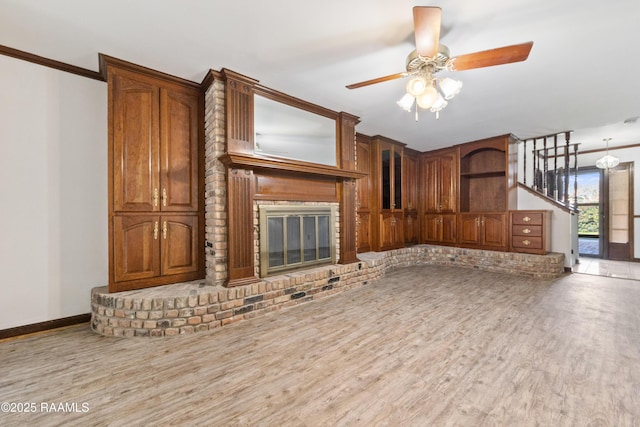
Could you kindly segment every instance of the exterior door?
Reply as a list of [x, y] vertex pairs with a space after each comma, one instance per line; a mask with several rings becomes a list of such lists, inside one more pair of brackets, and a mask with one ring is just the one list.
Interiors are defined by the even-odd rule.
[[606, 225], [605, 238], [605, 258], [615, 260], [623, 260], [627, 261], [633, 259], [632, 250], [633, 223], [632, 220], [633, 193], [632, 184], [633, 180], [632, 173], [632, 168], [630, 163], [624, 163], [605, 173], [605, 213], [604, 224]]

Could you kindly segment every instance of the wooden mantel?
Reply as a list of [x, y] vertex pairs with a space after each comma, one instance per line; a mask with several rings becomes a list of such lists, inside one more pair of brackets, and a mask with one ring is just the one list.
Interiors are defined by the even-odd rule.
[[226, 153], [218, 159], [228, 167], [241, 168], [257, 170], [288, 172], [294, 174], [299, 174], [323, 176], [330, 176], [345, 179], [357, 179], [365, 177], [365, 173], [349, 170], [342, 169], [337, 167], [310, 163], [288, 159], [281, 159], [269, 157], [264, 157], [253, 154], [249, 155], [241, 153]]

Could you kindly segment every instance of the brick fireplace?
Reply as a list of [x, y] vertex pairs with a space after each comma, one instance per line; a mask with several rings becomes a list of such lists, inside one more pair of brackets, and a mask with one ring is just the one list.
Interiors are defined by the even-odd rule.
[[[275, 163], [256, 160], [248, 153], [236, 153], [229, 157], [229, 141], [237, 141], [237, 135], [228, 135], [229, 124], [226, 118], [229, 82], [217, 77], [212, 79], [205, 96], [205, 227], [206, 279], [197, 281], [115, 293], [109, 293], [106, 287], [93, 288], [92, 293], [92, 330], [108, 336], [157, 337], [206, 331], [225, 325], [364, 285], [382, 277], [387, 269], [420, 264], [432, 264], [476, 268], [544, 278], [558, 277], [563, 271], [563, 258], [560, 253], [543, 256], [424, 245], [385, 252], [355, 255], [355, 181], [359, 176], [355, 171], [355, 121], [351, 116], [337, 120], [340, 138], [352, 142], [341, 148], [340, 168], [310, 167], [295, 163], [295, 174], [282, 174]], [[336, 210], [335, 227], [336, 262], [266, 277], [260, 276], [260, 233], [259, 208], [270, 205], [329, 206]]]

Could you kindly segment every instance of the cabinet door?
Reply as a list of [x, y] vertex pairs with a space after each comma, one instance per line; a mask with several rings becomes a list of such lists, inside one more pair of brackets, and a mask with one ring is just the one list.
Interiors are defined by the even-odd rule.
[[394, 214], [394, 221], [392, 222], [393, 230], [393, 248], [400, 248], [404, 247], [404, 235], [405, 237], [403, 214], [400, 212]]
[[412, 213], [405, 216], [403, 224], [404, 232], [404, 243], [409, 244], [417, 244], [419, 235], [419, 223], [417, 213]]
[[441, 216], [437, 214], [425, 214], [424, 216], [423, 229], [423, 241], [429, 243], [439, 243], [441, 240]]
[[404, 200], [404, 210], [418, 210], [418, 162], [416, 158], [405, 151], [404, 153], [402, 169], [403, 178], [402, 180]]
[[112, 120], [113, 192], [113, 211], [155, 211], [159, 209], [159, 124], [159, 88], [146, 79], [134, 77], [125, 72], [119, 73], [112, 71], [110, 75], [110, 101]]
[[367, 174], [367, 176], [359, 179], [356, 182], [357, 194], [358, 200], [356, 209], [368, 211], [370, 208], [370, 157], [371, 159], [370, 150], [370, 144], [368, 143], [358, 142], [356, 146], [357, 148], [357, 170]]
[[422, 183], [424, 199], [424, 208], [426, 212], [456, 212], [456, 183], [457, 177], [456, 166], [457, 154], [453, 152], [423, 158], [422, 166], [423, 170], [422, 175]]
[[463, 214], [465, 213], [459, 215], [459, 225], [458, 229], [459, 243], [464, 244], [472, 244], [479, 245], [481, 242], [481, 233], [480, 235], [481, 228], [480, 223], [481, 217], [475, 214]]
[[198, 217], [195, 215], [163, 215], [161, 218], [162, 225], [161, 226], [162, 241], [161, 248], [162, 270], [162, 275], [171, 275], [195, 272], [198, 270], [198, 252], [203, 249], [198, 246]]
[[371, 234], [371, 226], [370, 213], [366, 212], [358, 212], [357, 227], [357, 252], [361, 253], [363, 252], [367, 252], [371, 250], [371, 240], [370, 242]]
[[160, 174], [162, 211], [194, 211], [198, 210], [198, 128], [198, 111], [199, 95], [197, 91], [185, 88], [162, 88], [160, 94], [160, 110], [161, 114], [160, 125], [160, 157], [161, 161]]
[[506, 216], [503, 214], [484, 214], [481, 219], [482, 229], [482, 245], [498, 248], [506, 248], [507, 244], [506, 233]]
[[424, 216], [425, 222], [423, 229], [423, 238], [425, 242], [438, 244], [439, 243], [456, 244], [456, 214], [450, 214], [444, 215], [436, 214], [427, 214]]
[[425, 198], [424, 205], [425, 212], [439, 212], [440, 198], [439, 180], [440, 172], [440, 161], [438, 157], [426, 157], [423, 161], [423, 171], [422, 175], [423, 183], [423, 193]]
[[155, 215], [128, 215], [123, 216], [115, 216], [113, 220], [114, 240], [114, 263], [115, 269], [114, 273], [116, 282], [151, 278], [160, 275], [160, 262], [159, 239], [160, 235], [159, 224], [159, 217]]
[[401, 210], [403, 207], [403, 188], [402, 184], [403, 178], [402, 174], [403, 166], [403, 157], [402, 152], [394, 148], [393, 155], [393, 198], [392, 209], [397, 210]]
[[455, 165], [457, 157], [456, 153], [442, 155], [439, 160], [439, 207], [441, 212], [456, 212], [456, 184], [457, 174]]
[[394, 213], [384, 213], [380, 215], [380, 250], [388, 250], [398, 248], [403, 246], [403, 242], [404, 234], [402, 217], [398, 214]]
[[456, 229], [456, 214], [446, 214], [441, 216], [441, 243], [455, 244], [457, 240]]
[[394, 240], [395, 217], [391, 214], [385, 213], [380, 215], [380, 228], [379, 226], [380, 234], [379, 238], [380, 240], [380, 250], [386, 250], [394, 248]]

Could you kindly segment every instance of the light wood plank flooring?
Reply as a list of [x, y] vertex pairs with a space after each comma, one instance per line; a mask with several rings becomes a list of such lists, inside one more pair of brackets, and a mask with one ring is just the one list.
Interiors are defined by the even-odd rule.
[[416, 266], [388, 272], [386, 277], [364, 287], [209, 332], [186, 336], [156, 339], [108, 338], [93, 334], [86, 325], [0, 342], [0, 402], [72, 402], [88, 404], [88, 412], [9, 414], [0, 412], [0, 425], [51, 426], [59, 425], [104, 426], [454, 426], [640, 426], [640, 287], [635, 281], [578, 274], [566, 275], [555, 281], [543, 281], [467, 269], [433, 266]]

